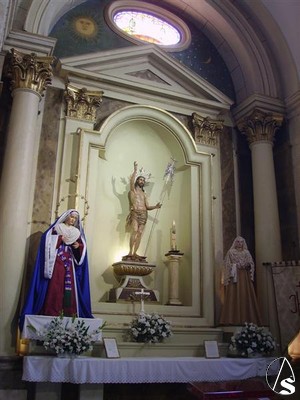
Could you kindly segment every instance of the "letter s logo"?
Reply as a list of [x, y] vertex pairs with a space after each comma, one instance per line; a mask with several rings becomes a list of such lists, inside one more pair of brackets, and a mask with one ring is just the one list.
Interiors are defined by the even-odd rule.
[[272, 391], [278, 394], [286, 395], [290, 395], [295, 393], [295, 386], [292, 384], [295, 383], [295, 377], [294, 372], [291, 365], [288, 360], [284, 357], [279, 357], [271, 362], [267, 369], [266, 374], [266, 380], [268, 384]]
[[279, 394], [288, 395], [295, 393], [295, 389], [294, 385], [289, 384], [292, 383], [293, 383], [296, 381], [291, 377], [289, 378], [283, 379], [280, 383], [282, 387], [288, 389], [288, 391], [283, 389], [283, 390], [280, 391]]

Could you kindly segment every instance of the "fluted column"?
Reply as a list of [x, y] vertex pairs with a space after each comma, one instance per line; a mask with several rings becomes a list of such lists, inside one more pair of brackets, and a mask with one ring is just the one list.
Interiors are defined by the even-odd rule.
[[255, 238], [255, 257], [256, 261], [257, 295], [261, 309], [264, 323], [269, 324], [276, 331], [275, 321], [277, 320], [275, 305], [274, 292], [271, 274], [262, 263], [271, 260], [281, 260], [281, 244], [279, 214], [278, 207], [274, 165], [273, 152], [273, 142], [276, 131], [280, 128], [283, 118], [281, 115], [254, 110], [251, 114], [245, 117], [238, 122], [238, 128], [244, 134], [246, 134], [251, 151], [252, 163], [254, 206]]
[[53, 57], [38, 57], [33, 54], [23, 54], [13, 49], [8, 56], [7, 65], [7, 74], [11, 81], [11, 85], [13, 100], [7, 137], [0, 189], [0, 246], [1, 252], [0, 267], [1, 325], [0, 354], [11, 354], [14, 350], [14, 333], [16, 327], [11, 325], [17, 310], [26, 251], [26, 246], [30, 216], [32, 206], [31, 202], [32, 184], [35, 174], [39, 136], [36, 127], [39, 103], [47, 85], [51, 82], [52, 73], [51, 64]]

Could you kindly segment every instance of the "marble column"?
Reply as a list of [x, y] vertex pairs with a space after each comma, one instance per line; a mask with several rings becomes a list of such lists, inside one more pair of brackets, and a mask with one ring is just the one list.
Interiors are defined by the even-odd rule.
[[1, 286], [0, 290], [1, 324], [0, 354], [6, 355], [14, 352], [16, 327], [13, 323], [17, 311], [26, 252], [26, 248], [32, 204], [32, 198], [33, 182], [35, 175], [39, 137], [36, 127], [39, 103], [47, 85], [51, 82], [52, 73], [51, 64], [54, 57], [38, 57], [33, 54], [23, 54], [13, 49], [8, 55], [7, 64], [7, 74], [11, 81], [11, 85], [13, 100], [7, 136], [7, 140], [0, 187], [0, 245], [1, 259], [0, 278]]
[[254, 206], [255, 240], [256, 275], [257, 287], [257, 295], [264, 323], [270, 325], [274, 332], [278, 331], [276, 325], [277, 318], [273, 285], [271, 272], [262, 263], [274, 260], [281, 260], [281, 246], [280, 227], [278, 206], [274, 165], [273, 154], [273, 142], [276, 131], [280, 128], [283, 119], [282, 115], [271, 113], [267, 113], [256, 109], [238, 122], [238, 128], [244, 134], [246, 134], [251, 151], [252, 163]]

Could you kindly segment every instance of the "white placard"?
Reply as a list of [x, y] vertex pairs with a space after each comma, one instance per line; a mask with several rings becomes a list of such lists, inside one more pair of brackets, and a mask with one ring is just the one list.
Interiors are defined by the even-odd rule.
[[204, 340], [205, 350], [205, 357], [208, 358], [220, 358], [218, 345], [217, 341], [212, 341], [206, 340], [205, 342]]
[[108, 358], [120, 358], [119, 349], [118, 351], [117, 343], [115, 338], [103, 338], [103, 342], [105, 349], [107, 359]]

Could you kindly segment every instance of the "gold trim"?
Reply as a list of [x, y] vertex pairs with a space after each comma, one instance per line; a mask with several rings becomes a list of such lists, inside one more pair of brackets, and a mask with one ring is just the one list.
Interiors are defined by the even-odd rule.
[[219, 137], [222, 132], [224, 128], [223, 121], [218, 120], [214, 120], [209, 117], [203, 117], [195, 112], [192, 115], [192, 120], [194, 131], [195, 139], [196, 143], [206, 145], [217, 147], [219, 142]]
[[249, 145], [250, 145], [256, 142], [268, 142], [273, 144], [274, 138], [277, 131], [281, 126], [283, 121], [283, 115], [279, 114], [271, 113], [267, 113], [258, 109], [254, 109], [251, 114], [245, 117], [237, 123], [238, 128], [242, 134], [246, 135]]
[[65, 101], [67, 106], [66, 111], [66, 116], [78, 119], [96, 122], [96, 113], [102, 102], [103, 91], [89, 91], [85, 88], [79, 88], [70, 84], [66, 84], [64, 95]]
[[10, 53], [7, 54], [6, 74], [11, 80], [11, 90], [20, 89], [29, 89], [35, 91], [42, 97], [46, 88], [51, 82], [53, 74], [51, 65], [55, 59], [54, 57], [38, 57], [35, 53], [28, 54], [24, 54], [12, 48]]

